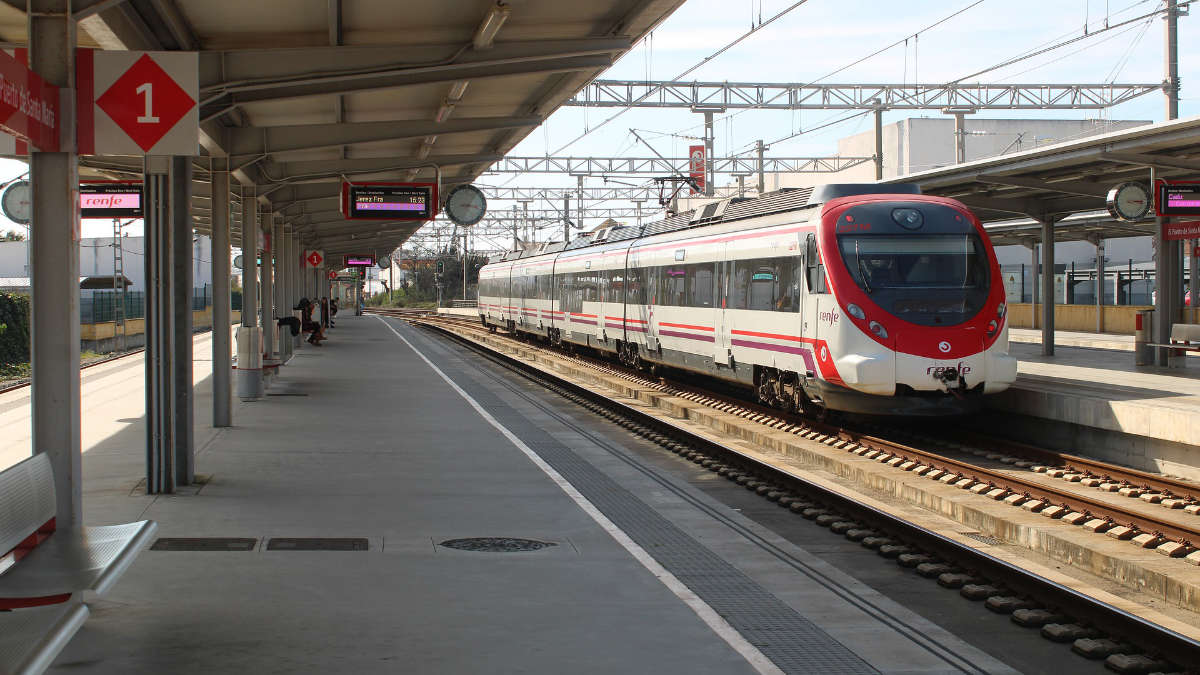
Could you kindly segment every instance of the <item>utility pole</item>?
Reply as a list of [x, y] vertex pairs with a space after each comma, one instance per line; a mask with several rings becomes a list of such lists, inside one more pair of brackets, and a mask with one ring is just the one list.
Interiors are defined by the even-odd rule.
[[875, 151], [874, 155], [875, 167], [875, 180], [882, 180], [883, 176], [883, 151], [882, 128], [882, 114], [883, 108], [881, 99], [877, 98], [869, 100], [873, 106], [874, 116], [874, 131]]
[[528, 241], [533, 242], [535, 238], [534, 233], [535, 235], [528, 213], [530, 201], [520, 201], [523, 209], [523, 219], [525, 227], [526, 237]]
[[1177, 0], [1166, 0], [1165, 29], [1165, 77], [1163, 86], [1166, 106], [1166, 120], [1173, 120], [1178, 118], [1178, 108], [1179, 94], [1177, 26], [1178, 11]]
[[761, 197], [765, 190], [764, 159], [764, 153], [765, 147], [763, 141], [760, 139], [756, 141], [757, 169], [758, 180], [757, 185], [757, 195]]
[[704, 195], [711, 196], [715, 195], [714, 176], [714, 138], [713, 121], [715, 113], [725, 113], [725, 107], [693, 107], [691, 111], [702, 113], [704, 117], [705, 172]]
[[565, 244], [570, 242], [570, 222], [569, 217], [570, 211], [569, 202], [570, 198], [568, 194], [564, 194], [563, 199], [564, 240]]
[[576, 224], [581, 228], [583, 227], [584, 219], [584, 200], [583, 196], [584, 184], [584, 175], [577, 175], [577, 190], [578, 188], [577, 208], [578, 214]]
[[519, 249], [518, 223], [517, 212], [517, 207], [514, 203], [512, 207], [512, 216], [513, 238], [513, 250], [515, 251]]

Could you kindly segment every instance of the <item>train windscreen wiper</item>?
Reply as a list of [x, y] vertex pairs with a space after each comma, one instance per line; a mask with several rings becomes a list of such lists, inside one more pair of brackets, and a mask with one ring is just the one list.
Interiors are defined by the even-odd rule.
[[862, 282], [863, 289], [869, 294], [872, 293], [872, 287], [869, 280], [869, 272], [866, 267], [862, 262], [859, 247], [859, 241], [856, 237], [855, 244], [856, 260]]

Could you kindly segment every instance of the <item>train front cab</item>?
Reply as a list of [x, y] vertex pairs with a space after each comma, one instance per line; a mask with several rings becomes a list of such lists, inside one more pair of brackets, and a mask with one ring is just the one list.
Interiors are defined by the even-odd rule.
[[853, 412], [921, 415], [958, 414], [978, 409], [983, 395], [1005, 390], [1015, 378], [1016, 360], [1007, 354], [1007, 327], [1003, 285], [993, 249], [977, 219], [964, 206], [954, 200], [920, 195], [863, 195], [832, 200], [824, 205], [817, 238], [830, 292], [837, 302], [818, 317], [844, 388], [827, 380], [821, 383], [821, 396], [829, 407]]

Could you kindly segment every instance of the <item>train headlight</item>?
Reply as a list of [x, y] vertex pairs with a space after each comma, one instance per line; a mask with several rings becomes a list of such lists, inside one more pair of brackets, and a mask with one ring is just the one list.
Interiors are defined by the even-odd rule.
[[986, 331], [987, 337], [991, 337], [995, 335], [998, 329], [998, 325], [999, 325], [997, 320], [992, 320], [987, 326]]
[[846, 308], [846, 312], [851, 316], [860, 320], [865, 320], [865, 313], [860, 307], [855, 304], [849, 304]]
[[1005, 315], [1006, 311], [1006, 303], [1003, 302], [998, 305], [997, 310], [997, 317], [1002, 319]]
[[888, 334], [885, 328], [877, 321], [871, 321], [869, 324], [869, 328], [873, 334], [881, 339], [888, 339]]

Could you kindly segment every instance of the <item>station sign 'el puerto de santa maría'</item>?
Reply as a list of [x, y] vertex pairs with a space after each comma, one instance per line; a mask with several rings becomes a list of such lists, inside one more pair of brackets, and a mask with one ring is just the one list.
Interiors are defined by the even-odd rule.
[[[196, 155], [199, 126], [198, 89], [198, 54], [194, 52], [156, 52], [104, 51], [80, 48], [76, 50], [76, 125], [77, 153], [87, 155]], [[20, 156], [28, 154], [30, 148], [50, 152], [61, 150], [60, 105], [59, 88], [49, 84], [26, 66], [26, 50], [20, 49], [10, 52], [0, 51], [0, 128], [8, 134], [0, 134], [0, 155]]]

